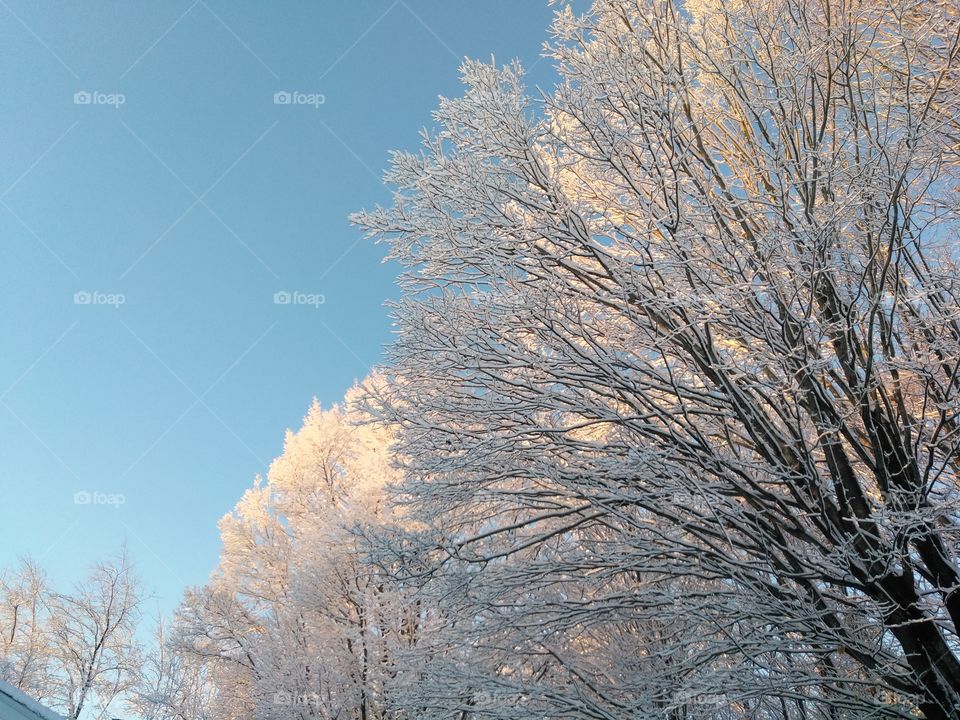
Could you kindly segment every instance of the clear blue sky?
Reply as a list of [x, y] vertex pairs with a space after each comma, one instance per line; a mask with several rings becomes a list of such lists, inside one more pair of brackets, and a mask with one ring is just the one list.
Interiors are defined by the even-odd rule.
[[[0, 266], [0, 567], [27, 553], [42, 561], [58, 584], [69, 584], [91, 563], [127, 545], [161, 612], [173, 610], [185, 585], [204, 583], [220, 551], [216, 522], [281, 450], [284, 429], [298, 426], [313, 396], [329, 405], [380, 359], [391, 332], [383, 301], [396, 294], [393, 267], [380, 263], [385, 249], [368, 243], [347, 222], [348, 213], [390, 199], [379, 179], [391, 148], [415, 148], [439, 96], [460, 94], [457, 67], [464, 56], [537, 63], [552, 13], [545, 0], [368, 0], [264, 3], [247, 0], [126, 0], [44, 3], [0, 0], [0, 234], [3, 256]], [[323, 105], [275, 105], [279, 90], [324, 95]], [[324, 295], [323, 306], [274, 304], [278, 291]], [[534, 83], [550, 83], [548, 60], [530, 75]], [[101, 493], [78, 505], [75, 494]], [[111, 505], [109, 496], [123, 494], [123, 505]]]

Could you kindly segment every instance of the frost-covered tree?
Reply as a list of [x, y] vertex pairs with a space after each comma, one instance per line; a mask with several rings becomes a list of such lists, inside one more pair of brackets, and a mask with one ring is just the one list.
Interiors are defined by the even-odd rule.
[[344, 404], [325, 411], [314, 401], [299, 431], [287, 433], [283, 455], [272, 464], [266, 483], [258, 481], [220, 523], [223, 547], [219, 566], [206, 587], [189, 593], [176, 623], [180, 646], [221, 674], [218, 694], [224, 699], [223, 718], [352, 718], [370, 720], [386, 717], [386, 699], [395, 667], [389, 649], [396, 641], [396, 589], [385, 586], [376, 569], [366, 564], [364, 530], [388, 523], [392, 512], [386, 502], [385, 485], [395, 476], [387, 452], [393, 433], [351, 409], [356, 391], [350, 392]]
[[356, 216], [404, 267], [391, 381], [370, 393], [378, 413], [400, 427], [406, 501], [420, 528], [395, 545], [394, 557], [434, 609], [403, 704], [419, 717], [766, 718], [960, 717], [960, 594], [957, 455], [960, 430], [960, 291], [957, 266], [958, 16], [954, 4], [935, 0], [597, 0], [583, 17], [566, 7], [559, 13], [550, 50], [562, 82], [535, 107], [515, 66], [464, 65], [465, 96], [442, 101], [421, 154], [396, 153], [388, 180], [397, 187], [394, 205]]
[[162, 619], [157, 622], [152, 644], [142, 658], [134, 686], [130, 690], [125, 703], [131, 714], [142, 720], [218, 720], [225, 716], [217, 691], [218, 686], [227, 687], [231, 678], [216, 675], [213, 669], [192, 653], [187, 652], [170, 638], [167, 624]]
[[46, 631], [47, 603], [51, 590], [45, 573], [34, 560], [23, 559], [16, 568], [4, 569], [0, 575], [0, 678], [38, 699], [45, 698], [50, 688], [48, 680], [50, 657], [49, 637]]
[[124, 549], [116, 559], [95, 564], [85, 578], [68, 593], [58, 591], [50, 586], [46, 574], [34, 560], [23, 560], [17, 568], [0, 572], [0, 677], [35, 698], [57, 709], [72, 720], [81, 717], [98, 719], [108, 717], [114, 702], [131, 687], [138, 669], [140, 649], [135, 637], [141, 599], [139, 581]]
[[124, 549], [115, 561], [96, 563], [86, 578], [77, 584], [71, 593], [53, 593], [49, 599], [48, 629], [50, 646], [52, 697], [56, 705], [66, 710], [68, 719], [75, 720], [86, 711], [99, 719], [105, 716], [112, 702], [132, 686], [139, 664], [140, 648], [135, 636], [142, 597], [139, 581]]

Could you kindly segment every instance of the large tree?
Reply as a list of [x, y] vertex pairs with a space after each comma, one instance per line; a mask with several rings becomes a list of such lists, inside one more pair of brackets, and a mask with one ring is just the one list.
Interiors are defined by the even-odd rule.
[[55, 689], [52, 694], [55, 704], [65, 709], [70, 720], [91, 714], [99, 720], [106, 716], [113, 701], [124, 694], [133, 684], [138, 669], [140, 648], [135, 636], [142, 596], [139, 580], [124, 549], [116, 560], [96, 563], [84, 580], [76, 584], [72, 593], [53, 593], [48, 599], [48, 628], [50, 647], [51, 681]]
[[386, 587], [375, 568], [366, 564], [366, 545], [361, 528], [374, 528], [390, 521], [384, 486], [394, 477], [387, 451], [393, 433], [389, 428], [364, 422], [370, 419], [350, 407], [355, 390], [344, 404], [324, 411], [315, 400], [299, 431], [287, 433], [283, 454], [271, 466], [267, 482], [257, 482], [220, 523], [223, 548], [219, 565], [206, 587], [188, 592], [176, 624], [177, 653], [202, 662], [220, 700], [218, 718], [255, 717], [259, 720], [326, 719], [383, 720], [396, 666], [390, 649], [398, 642], [400, 607], [395, 589]]
[[954, 4], [932, 0], [596, 0], [586, 15], [560, 11], [551, 50], [562, 82], [537, 105], [528, 97], [519, 68], [467, 63], [463, 98], [443, 99], [421, 154], [396, 153], [389, 179], [397, 188], [394, 205], [356, 217], [404, 267], [391, 383], [372, 392], [380, 413], [401, 428], [407, 499], [422, 525], [420, 554], [403, 551], [428, 596], [449, 607], [434, 617], [445, 640], [422, 655], [422, 681], [407, 700], [422, 715], [625, 718], [659, 711], [674, 717], [960, 717], [960, 596], [957, 453], [960, 431], [960, 294], [957, 265], [958, 19]]

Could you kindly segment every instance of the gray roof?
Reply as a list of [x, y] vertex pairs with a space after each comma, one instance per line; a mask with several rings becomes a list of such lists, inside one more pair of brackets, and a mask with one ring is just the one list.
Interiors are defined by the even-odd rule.
[[46, 708], [14, 686], [0, 680], [0, 720], [64, 720], [63, 717]]

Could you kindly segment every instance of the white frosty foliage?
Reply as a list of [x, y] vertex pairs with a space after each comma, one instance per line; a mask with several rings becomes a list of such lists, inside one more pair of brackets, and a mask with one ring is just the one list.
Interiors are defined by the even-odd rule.
[[362, 414], [350, 409], [355, 391], [344, 404], [324, 411], [315, 400], [298, 432], [288, 432], [283, 455], [272, 464], [266, 483], [259, 480], [220, 523], [223, 547], [220, 563], [207, 587], [189, 592], [176, 624], [176, 651], [201, 662], [216, 694], [216, 718], [254, 717], [260, 720], [300, 718], [383, 718], [389, 679], [396, 673], [391, 652], [403, 608], [372, 567], [365, 564], [365, 542], [361, 528], [372, 529], [389, 520], [392, 511], [386, 506], [384, 489], [395, 473], [389, 466], [388, 448], [393, 434], [381, 425], [367, 424]]
[[564, 718], [769, 718], [960, 717], [957, 466], [960, 369], [960, 289], [957, 285], [957, 13], [950, 3], [901, 1], [697, 0], [689, 2], [598, 0], [583, 18], [561, 10], [551, 51], [564, 80], [536, 111], [517, 68], [466, 63], [464, 97], [442, 101], [421, 154], [396, 153], [389, 179], [397, 188], [394, 205], [355, 218], [407, 269], [395, 311], [394, 380], [370, 398], [378, 414], [400, 427], [408, 509], [424, 528], [407, 539], [408, 574], [433, 606], [432, 629], [416, 647], [421, 681], [408, 685], [402, 706], [415, 717]]

